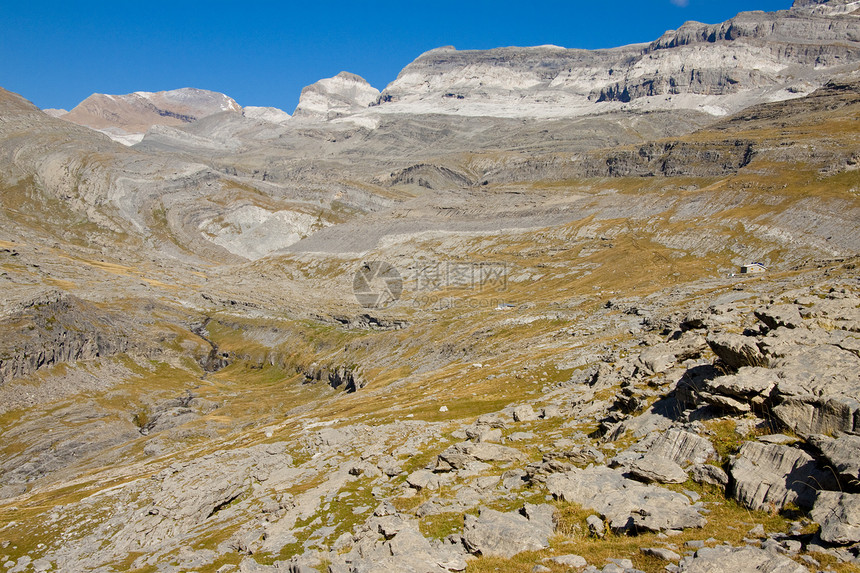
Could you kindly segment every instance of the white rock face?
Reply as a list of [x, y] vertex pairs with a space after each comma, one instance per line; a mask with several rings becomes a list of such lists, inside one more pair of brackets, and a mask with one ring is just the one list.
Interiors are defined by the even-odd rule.
[[341, 72], [335, 77], [323, 79], [303, 89], [299, 103], [293, 115], [297, 118], [302, 118], [330, 120], [350, 115], [367, 109], [371, 104], [376, 102], [380, 92], [359, 76], [346, 72]]
[[280, 211], [272, 212], [256, 206], [246, 205], [219, 217], [202, 222], [200, 228], [211, 241], [234, 254], [253, 260], [258, 259], [280, 249], [290, 246], [309, 234], [318, 221], [317, 217], [294, 211]]
[[273, 107], [247, 106], [243, 108], [243, 114], [246, 118], [278, 124], [284, 124], [291, 118], [290, 114], [280, 109]]
[[359, 115], [367, 117], [388, 114], [446, 114], [472, 116], [552, 118], [590, 115], [620, 110], [640, 111], [674, 109], [696, 110], [718, 116], [732, 113], [756, 103], [787, 100], [809, 94], [837, 74], [850, 72], [860, 67], [860, 18], [853, 12], [860, 8], [860, 0], [799, 0], [791, 11], [742, 13], [725, 23], [713, 25], [689, 22], [649, 44], [632, 45], [608, 50], [577, 50], [548, 46], [458, 51], [450, 46], [429, 51], [408, 65], [382, 93], [378, 104]]

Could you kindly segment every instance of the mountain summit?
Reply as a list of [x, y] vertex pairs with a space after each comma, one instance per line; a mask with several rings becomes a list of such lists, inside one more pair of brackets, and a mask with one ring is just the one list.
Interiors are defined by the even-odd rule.
[[223, 112], [241, 112], [242, 108], [231, 98], [221, 93], [195, 88], [182, 88], [174, 90], [157, 92], [136, 92], [124, 95], [92, 94], [69, 112], [58, 116], [62, 119], [104, 132], [112, 138], [124, 143], [132, 143], [140, 140], [151, 125], [163, 125], [174, 126], [183, 125], [210, 115]]

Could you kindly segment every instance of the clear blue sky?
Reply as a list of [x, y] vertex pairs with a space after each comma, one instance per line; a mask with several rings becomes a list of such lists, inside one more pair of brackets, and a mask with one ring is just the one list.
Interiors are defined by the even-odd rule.
[[92, 93], [124, 94], [135, 91], [158, 91], [188, 86], [228, 93], [242, 105], [276, 106], [292, 113], [302, 87], [344, 70], [359, 74], [380, 90], [395, 79], [400, 70], [424, 51], [445, 45], [466, 49], [553, 44], [571, 48], [601, 48], [652, 40], [690, 19], [710, 23], [721, 22], [744, 10], [777, 10], [790, 8], [793, 0], [606, 0], [595, 2], [530, 0], [525, 2], [448, 0], [391, 2], [387, 0], [293, 2], [161, 1], [59, 2], [1, 0], [0, 9], [0, 86], [23, 95], [40, 107], [72, 108]]

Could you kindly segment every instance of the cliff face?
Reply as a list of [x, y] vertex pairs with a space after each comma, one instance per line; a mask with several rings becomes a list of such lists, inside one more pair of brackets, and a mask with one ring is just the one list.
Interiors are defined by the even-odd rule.
[[4, 333], [0, 341], [0, 385], [15, 378], [25, 377], [43, 368], [60, 364], [106, 357], [139, 349], [141, 345], [133, 340], [129, 326], [80, 299], [54, 292], [22, 304], [18, 311], [0, 317], [0, 332]]
[[293, 115], [297, 118], [309, 118], [327, 120], [335, 119], [349, 115], [367, 108], [379, 95], [379, 91], [374, 88], [365, 80], [359, 76], [346, 72], [342, 72], [331, 78], [323, 79], [303, 89], [301, 95], [299, 103]]
[[786, 12], [747, 12], [716, 26], [690, 22], [651, 43], [597, 51], [571, 50], [551, 46], [462, 51], [447, 47], [427, 52], [408, 65], [379, 98], [381, 111], [510, 116], [566, 116], [599, 113], [625, 104], [633, 109], [699, 109], [718, 116], [734, 112], [753, 103], [787, 99], [806, 94], [821, 86], [834, 72], [855, 70], [860, 62], [860, 17], [852, 13], [856, 2], [832, 2], [817, 4], [806, 2]]

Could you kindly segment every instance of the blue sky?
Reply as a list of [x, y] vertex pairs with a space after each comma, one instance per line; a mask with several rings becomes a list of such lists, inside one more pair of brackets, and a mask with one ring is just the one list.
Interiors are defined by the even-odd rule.
[[59, 107], [70, 109], [93, 92], [119, 94], [137, 91], [156, 91], [193, 86], [227, 93], [243, 105], [276, 106], [292, 113], [303, 87], [344, 70], [359, 74], [380, 90], [395, 79], [400, 70], [424, 51], [447, 44], [464, 49], [553, 44], [571, 48], [602, 48], [652, 40], [690, 19], [710, 23], [723, 21], [744, 10], [777, 10], [790, 8], [792, 0], [623, 0], [591, 2], [533, 0], [528, 2], [480, 1], [391, 2], [387, 0], [304, 2], [151, 1], [57, 2], [3, 0], [0, 6], [0, 86], [19, 93], [42, 108]]

